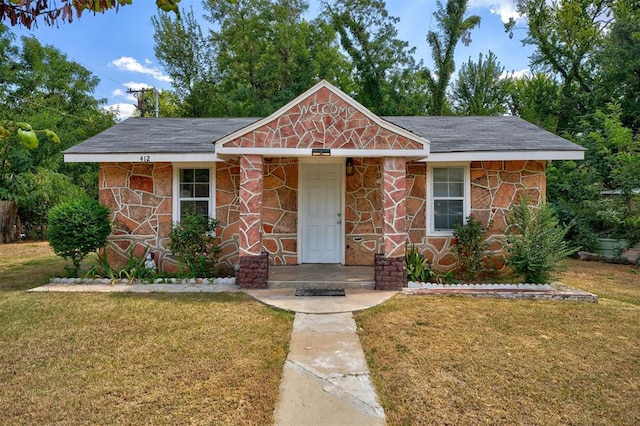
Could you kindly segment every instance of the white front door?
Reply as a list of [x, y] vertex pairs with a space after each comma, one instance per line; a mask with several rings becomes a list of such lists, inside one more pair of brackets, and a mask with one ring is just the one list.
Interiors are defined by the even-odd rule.
[[342, 164], [308, 164], [304, 163], [300, 165], [302, 189], [301, 206], [301, 235], [302, 263], [342, 263], [342, 198], [341, 194], [342, 182]]

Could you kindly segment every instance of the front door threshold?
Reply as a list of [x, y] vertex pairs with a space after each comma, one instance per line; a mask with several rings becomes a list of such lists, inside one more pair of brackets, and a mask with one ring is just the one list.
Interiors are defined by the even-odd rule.
[[370, 266], [345, 266], [338, 264], [303, 264], [292, 266], [270, 266], [269, 271], [268, 288], [299, 288], [330, 289], [336, 288], [343, 289], [375, 289], [374, 267]]

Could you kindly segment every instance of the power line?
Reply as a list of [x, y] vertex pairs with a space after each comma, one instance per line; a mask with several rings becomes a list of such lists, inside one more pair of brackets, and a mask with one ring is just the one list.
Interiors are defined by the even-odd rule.
[[134, 89], [128, 88], [127, 93], [132, 94], [136, 97], [137, 101], [137, 107], [141, 114], [141, 118], [145, 116], [146, 106], [144, 100], [144, 93], [152, 91], [156, 92], [156, 117], [157, 115], [158, 104], [157, 101], [157, 90], [154, 88], [148, 88]]

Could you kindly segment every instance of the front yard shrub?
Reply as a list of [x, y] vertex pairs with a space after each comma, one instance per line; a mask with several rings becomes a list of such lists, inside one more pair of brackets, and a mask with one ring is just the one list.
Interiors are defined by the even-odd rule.
[[525, 282], [532, 283], [548, 283], [556, 273], [562, 271], [562, 261], [577, 250], [569, 247], [568, 243], [564, 240], [569, 228], [560, 226], [558, 220], [548, 205], [537, 207], [529, 205], [528, 200], [523, 197], [510, 208], [508, 218], [509, 230], [507, 251], [508, 255], [507, 264], [518, 274], [524, 277]]
[[407, 277], [409, 281], [428, 283], [450, 283], [454, 281], [453, 275], [451, 272], [439, 273], [433, 270], [430, 261], [413, 244], [405, 246], [405, 260], [407, 271]]
[[149, 247], [145, 247], [143, 254], [139, 257], [135, 255], [135, 250], [138, 244], [137, 243], [129, 246], [127, 263], [122, 268], [118, 269], [112, 268], [108, 261], [106, 251], [102, 251], [102, 253], [98, 253], [96, 264], [91, 267], [85, 275], [86, 277], [97, 278], [108, 278], [113, 284], [118, 279], [125, 279], [132, 283], [135, 279], [150, 280], [155, 274], [155, 269], [149, 269], [145, 266], [146, 256], [149, 251]]
[[215, 233], [219, 225], [218, 221], [203, 215], [196, 215], [192, 214], [186, 216], [179, 222], [174, 225], [171, 232], [169, 248], [177, 258], [190, 277], [197, 278], [209, 278], [215, 275], [214, 268], [217, 262], [217, 258], [220, 248], [215, 243]]
[[459, 224], [454, 225], [454, 230], [455, 244], [452, 250], [457, 259], [458, 269], [458, 273], [463, 280], [472, 280], [477, 279], [482, 269], [482, 262], [485, 256], [485, 252], [489, 245], [486, 235], [492, 224], [490, 221], [485, 227], [471, 215], [467, 219], [466, 224], [461, 225]]
[[47, 237], [55, 253], [60, 256], [72, 262], [72, 268], [67, 268], [68, 275], [76, 275], [84, 258], [89, 254], [106, 245], [107, 239], [111, 232], [111, 225], [109, 219], [110, 209], [102, 205], [98, 201], [87, 198], [78, 198], [52, 208], [48, 215], [49, 227], [47, 231]]

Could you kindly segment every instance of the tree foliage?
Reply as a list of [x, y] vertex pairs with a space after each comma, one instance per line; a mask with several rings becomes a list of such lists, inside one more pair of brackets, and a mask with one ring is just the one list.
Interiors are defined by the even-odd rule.
[[[44, 46], [34, 38], [24, 37], [17, 44], [13, 35], [6, 26], [0, 24], [0, 67], [3, 71], [0, 76], [0, 123], [7, 132], [0, 130], [8, 138], [0, 138], [0, 199], [13, 200], [18, 204], [23, 223], [32, 229], [41, 229], [46, 223], [46, 214], [35, 207], [51, 206], [64, 200], [53, 192], [60, 191], [65, 181], [79, 187], [82, 192], [92, 197], [97, 197], [97, 165], [84, 163], [64, 163], [61, 152], [114, 124], [113, 116], [101, 109], [101, 102], [92, 96], [99, 80], [77, 63], [70, 61], [58, 50], [50, 46]], [[68, 193], [74, 193], [75, 189], [70, 185]], [[36, 202], [34, 197], [37, 192], [40, 201]], [[20, 143], [20, 134], [27, 143]]]
[[[37, 26], [39, 18], [43, 20], [45, 24], [50, 26], [57, 25], [59, 21], [71, 23], [74, 18], [80, 18], [83, 13], [104, 13], [108, 10], [113, 9], [117, 11], [119, 7], [132, 4], [132, 0], [59, 0], [60, 4], [46, 0], [0, 0], [0, 22], [8, 21], [11, 26], [22, 25], [29, 29], [33, 26]], [[161, 10], [174, 12], [178, 15], [178, 3], [182, 0], [156, 0], [156, 4]]]
[[465, 18], [467, 10], [468, 0], [448, 0], [444, 8], [441, 2], [437, 0], [437, 10], [434, 14], [439, 32], [430, 30], [427, 34], [427, 41], [431, 48], [435, 67], [433, 71], [426, 69], [426, 81], [432, 98], [428, 110], [430, 115], [443, 115], [449, 112], [449, 108], [446, 95], [450, 80], [455, 70], [454, 54], [457, 43], [461, 41], [466, 44], [471, 43], [470, 31], [480, 24], [480, 16], [473, 15]]
[[[560, 100], [562, 104], [558, 112], [558, 131], [572, 130], [577, 127], [588, 112], [593, 110], [592, 102], [594, 89], [592, 77], [595, 65], [592, 59], [597, 48], [602, 44], [611, 23], [610, 10], [611, 0], [551, 0], [516, 0], [516, 10], [527, 21], [527, 36], [521, 41], [537, 48], [531, 58], [532, 69], [550, 73], [560, 79], [562, 94]], [[516, 22], [512, 20], [505, 28], [512, 34]]]
[[531, 76], [527, 75], [517, 78], [512, 79], [507, 100], [509, 111], [511, 115], [518, 116], [536, 125], [554, 133], [557, 131], [557, 127], [560, 104], [559, 100], [561, 95], [560, 84], [552, 78], [549, 74], [543, 73], [533, 73]]
[[459, 114], [484, 116], [489, 115], [501, 115], [505, 113], [511, 82], [510, 77], [504, 74], [504, 69], [493, 52], [489, 51], [485, 59], [482, 53], [479, 54], [478, 61], [474, 62], [470, 59], [462, 65], [452, 89], [452, 99], [455, 109]]
[[416, 47], [410, 48], [408, 43], [397, 38], [397, 27], [399, 19], [388, 14], [383, 0], [349, 0], [336, 1], [332, 4], [325, 3], [325, 11], [338, 35], [342, 47], [349, 57], [354, 68], [355, 92], [355, 99], [378, 115], [424, 115], [426, 104], [426, 89], [424, 80], [421, 76], [421, 64], [416, 64], [413, 55]]
[[613, 101], [620, 105], [620, 116], [622, 124], [636, 133], [640, 132], [640, 0], [621, 0], [612, 4], [611, 9], [614, 19], [609, 31], [595, 54], [597, 70], [596, 79], [596, 87], [601, 103]]

